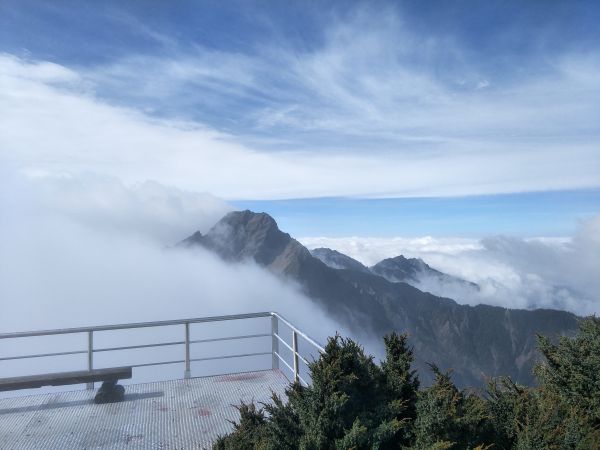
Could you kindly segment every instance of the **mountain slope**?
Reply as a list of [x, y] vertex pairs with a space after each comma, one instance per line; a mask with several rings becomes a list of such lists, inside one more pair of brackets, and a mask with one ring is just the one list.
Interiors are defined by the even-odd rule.
[[477, 284], [446, 274], [432, 268], [421, 259], [415, 258], [406, 258], [401, 255], [393, 258], [384, 259], [370, 268], [371, 272], [375, 274], [383, 277], [392, 282], [404, 282], [418, 286], [425, 280], [429, 282], [435, 282], [441, 285], [453, 284], [457, 284], [476, 291], [480, 289]]
[[327, 248], [317, 248], [310, 251], [311, 255], [317, 258], [330, 267], [336, 269], [349, 269], [367, 273], [371, 270], [358, 261], [338, 251]]
[[375, 274], [384, 278], [391, 282], [404, 282], [420, 289], [425, 290], [437, 295], [450, 295], [454, 298], [462, 298], [466, 295], [471, 297], [479, 291], [479, 285], [444, 273], [432, 268], [421, 259], [413, 258], [406, 258], [402, 255], [392, 258], [385, 259], [369, 268], [358, 261], [340, 252], [327, 248], [317, 248], [311, 250], [311, 254], [330, 267], [336, 269], [346, 269]]
[[382, 327], [390, 329], [392, 324], [385, 316], [383, 306], [377, 303], [370, 305], [364, 302], [364, 297], [341, 277], [337, 270], [330, 268], [318, 259], [313, 257], [308, 250], [288, 234], [280, 231], [275, 221], [268, 214], [244, 211], [229, 213], [214, 226], [205, 236], [198, 232], [181, 242], [179, 246], [190, 246], [199, 245], [213, 251], [226, 260], [235, 261], [252, 260], [279, 275], [292, 278], [299, 282], [307, 295], [320, 305], [330, 314], [350, 327], [360, 329], [366, 327], [376, 330]]
[[429, 361], [443, 368], [453, 368], [457, 383], [462, 386], [483, 384], [483, 375], [510, 375], [520, 383], [532, 383], [531, 368], [537, 355], [535, 349], [535, 334], [555, 335], [574, 333], [578, 319], [571, 313], [546, 310], [524, 311], [481, 305], [474, 307], [458, 304], [453, 300], [426, 293], [404, 282], [392, 282], [381, 276], [359, 269], [333, 269], [315, 257], [297, 241], [278, 229], [276, 222], [268, 214], [245, 211], [229, 213], [204, 236], [197, 232], [179, 244], [185, 246], [200, 245], [215, 252], [226, 260], [235, 261], [252, 260], [281, 276], [292, 278], [302, 286], [306, 294], [333, 316], [355, 331], [369, 331], [380, 336], [393, 330], [410, 333], [410, 341], [417, 351], [417, 366], [426, 382], [430, 373], [426, 368]]
[[419, 358], [416, 363], [422, 374], [428, 374], [427, 363], [434, 363], [443, 369], [453, 368], [457, 383], [463, 386], [480, 386], [485, 376], [509, 375], [523, 384], [532, 384], [531, 370], [536, 360], [536, 334], [550, 335], [575, 333], [578, 318], [570, 313], [552, 310], [515, 310], [486, 305], [471, 306], [458, 304], [453, 300], [436, 296], [419, 290], [405, 283], [392, 283], [379, 276], [342, 270], [341, 275], [365, 296], [374, 296], [379, 304], [384, 306], [386, 316], [394, 325], [395, 330], [407, 332]]

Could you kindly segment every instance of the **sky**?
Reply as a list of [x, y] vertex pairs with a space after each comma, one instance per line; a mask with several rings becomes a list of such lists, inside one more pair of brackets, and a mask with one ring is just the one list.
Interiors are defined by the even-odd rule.
[[[149, 319], [200, 314], [194, 299], [207, 297], [203, 312], [219, 314], [219, 294], [227, 293], [229, 311], [252, 310], [255, 297], [245, 295], [261, 286], [275, 298], [288, 297], [287, 309], [305, 300], [295, 286], [286, 286], [251, 267], [225, 267], [204, 254], [194, 260], [164, 252], [196, 230], [205, 231], [229, 210], [246, 208], [271, 213], [282, 228], [310, 248], [327, 245], [368, 264], [400, 254], [422, 258], [434, 268], [480, 284], [481, 295], [474, 297], [423, 282], [422, 288], [470, 304], [484, 303], [521, 308], [552, 307], [583, 314], [600, 313], [600, 287], [597, 274], [600, 260], [600, 5], [593, 1], [432, 1], [428, 2], [108, 1], [103, 2], [0, 0], [0, 299], [15, 299], [1, 326], [51, 327], [91, 320], [88, 312], [107, 296], [113, 304], [97, 320], [126, 320], [142, 308]], [[51, 314], [55, 303], [74, 312], [68, 317]], [[124, 297], [153, 305], [132, 303], [119, 314]], [[244, 280], [239, 290], [227, 285], [236, 276]], [[178, 307], [163, 300], [182, 297]]]
[[600, 32], [597, 26], [600, 10], [597, 2], [473, 2], [297, 2], [89, 2], [0, 1], [0, 161], [3, 169], [32, 177], [89, 174], [112, 177], [129, 186], [149, 182], [188, 192], [209, 193], [241, 208], [257, 208], [271, 213], [295, 234], [303, 236], [484, 235], [498, 233], [523, 236], [566, 236], [575, 232], [577, 224], [600, 210]]
[[580, 222], [598, 215], [600, 200], [600, 190], [580, 190], [548, 191], [461, 197], [399, 198], [372, 199], [342, 198], [295, 199], [271, 201], [232, 201], [232, 205], [238, 209], [263, 210], [277, 218], [280, 226], [292, 235], [307, 237], [330, 236], [413, 237], [426, 235], [435, 236], [475, 237], [497, 234], [526, 237], [544, 236], [548, 237], [569, 236], [575, 232]]

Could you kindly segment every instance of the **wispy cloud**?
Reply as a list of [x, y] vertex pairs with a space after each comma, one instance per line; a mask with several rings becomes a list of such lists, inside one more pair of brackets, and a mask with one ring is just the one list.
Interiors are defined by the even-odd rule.
[[[439, 136], [456, 124], [458, 132], [472, 126], [481, 135], [483, 128], [475, 126], [476, 117], [492, 117], [492, 102], [484, 109], [466, 106], [467, 116], [460, 116], [459, 109], [441, 109], [439, 98], [454, 98], [449, 93], [436, 97], [438, 104], [429, 114], [416, 108], [396, 107], [409, 126], [398, 116], [388, 116], [394, 108], [372, 102], [378, 98], [387, 98], [385, 91], [354, 94], [350, 86], [327, 87], [327, 83], [348, 78], [349, 62], [340, 64], [344, 72], [340, 73], [333, 63], [309, 62], [315, 55], [306, 56], [296, 64], [313, 67], [303, 79], [298, 68], [296, 78], [315, 91], [322, 84], [322, 95], [305, 88], [305, 103], [289, 101], [282, 110], [271, 106], [266, 116], [259, 107], [253, 112], [261, 126], [251, 123], [248, 129], [257, 130], [270, 121], [293, 121], [297, 136], [319, 129], [324, 141], [318, 146], [307, 133], [307, 140], [296, 139], [295, 150], [272, 151], [273, 143], [294, 141], [288, 133], [274, 133], [272, 124], [268, 135], [254, 134], [260, 142], [246, 142], [245, 138], [188, 118], [161, 117], [132, 106], [118, 105], [113, 96], [100, 95], [102, 83], [89, 72], [42, 61], [26, 61], [6, 54], [0, 58], [0, 75], [3, 87], [1, 104], [2, 163], [21, 168], [77, 171], [88, 170], [122, 178], [125, 182], [151, 180], [189, 190], [208, 191], [225, 198], [287, 198], [329, 196], [411, 196], [462, 195], [600, 186], [597, 141], [593, 136], [534, 139], [530, 135], [491, 139]], [[172, 71], [163, 77], [143, 70], [141, 62], [132, 69], [125, 65], [119, 66], [125, 80], [114, 93], [140, 90], [147, 99], [155, 89], [159, 94], [152, 103], [167, 105], [175, 94], [205, 103], [210, 109], [227, 90], [235, 101], [236, 89], [258, 97], [287, 98], [272, 80], [260, 82], [260, 75], [253, 72], [254, 61], [221, 54], [216, 65], [208, 60], [155, 61], [159, 72]], [[542, 101], [544, 89], [536, 90], [540, 104], [531, 110], [531, 96], [518, 103], [531, 114], [557, 114], [530, 122], [559, 121], [557, 110], [565, 108], [559, 117], [573, 121], [576, 100], [583, 115], [591, 116], [593, 77], [578, 75], [589, 84], [572, 101], [551, 106]], [[373, 149], [361, 140], [379, 133], [381, 137], [401, 136], [389, 151]], [[416, 97], [433, 95], [442, 88], [416, 90]], [[187, 84], [191, 78], [211, 86], [194, 90]], [[119, 81], [117, 74], [97, 69], [96, 75]], [[330, 148], [349, 142], [349, 151], [335, 151]], [[371, 85], [393, 90], [383, 79]], [[499, 102], [498, 118], [509, 116], [514, 110], [504, 113]], [[368, 60], [355, 65], [365, 73]], [[332, 106], [321, 104], [327, 94]], [[235, 104], [226, 105], [236, 114]], [[580, 120], [583, 128], [591, 119]], [[274, 110], [281, 120], [270, 117]], [[562, 91], [559, 83], [552, 90]], [[180, 83], [174, 73], [186, 81]], [[402, 129], [414, 130], [403, 134]]]
[[600, 111], [594, 99], [600, 92], [600, 83], [594, 75], [600, 66], [598, 52], [549, 54], [538, 68], [513, 68], [510, 73], [494, 73], [469, 57], [455, 40], [416, 34], [407, 27], [399, 13], [387, 10], [382, 12], [359, 10], [343, 19], [330, 18], [321, 45], [308, 49], [298, 49], [288, 42], [255, 45], [250, 52], [218, 50], [196, 45], [166, 57], [133, 55], [90, 70], [89, 75], [107, 95], [135, 102], [158, 104], [158, 112], [200, 117], [249, 141], [257, 134], [287, 139], [291, 148], [305, 149], [310, 145], [319, 145], [323, 149], [341, 148], [369, 152], [380, 150], [414, 153], [445, 152], [451, 153], [501, 151], [533, 152], [551, 141], [567, 139], [572, 146], [580, 137], [599, 139], [597, 121]]
[[[600, 78], [600, 51], [597, 46], [549, 46], [523, 29], [517, 34], [510, 26], [500, 36], [504, 42], [534, 41], [526, 56], [497, 45], [498, 57], [475, 50], [456, 34], [411, 24], [411, 15], [389, 3], [379, 7], [355, 6], [302, 18], [312, 27], [306, 38], [298, 40], [282, 19], [248, 7], [241, 10], [247, 42], [240, 37], [215, 42], [209, 32], [218, 33], [218, 26], [201, 31], [183, 20], [180, 29], [113, 4], [85, 14], [85, 21], [97, 20], [104, 33], [113, 29], [126, 45], [95, 58], [24, 59], [6, 54], [0, 57], [2, 160], [23, 167], [88, 170], [137, 181], [149, 179], [191, 190], [209, 191], [226, 198], [265, 199], [334, 196], [372, 197], [465, 195], [600, 187]], [[74, 18], [75, 12], [59, 6], [46, 8], [49, 28]], [[104, 41], [90, 39], [94, 49], [103, 49]]]

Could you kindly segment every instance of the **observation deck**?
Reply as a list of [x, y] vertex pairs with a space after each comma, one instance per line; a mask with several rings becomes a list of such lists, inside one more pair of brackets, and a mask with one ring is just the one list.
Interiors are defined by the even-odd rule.
[[[51, 387], [25, 391], [0, 392], [0, 450], [16, 449], [209, 449], [217, 437], [231, 431], [239, 416], [236, 406], [243, 402], [270, 402], [273, 392], [283, 397], [291, 379], [306, 384], [310, 383], [307, 368], [307, 362], [323, 351], [323, 347], [275, 312], [249, 314], [115, 325], [0, 334], [0, 377], [48, 372], [49, 360], [63, 359], [52, 369], [81, 369], [82, 362], [88, 370], [126, 364], [133, 368], [133, 378], [125, 383], [125, 397], [121, 403], [94, 404], [95, 386], [90, 384], [57, 388]], [[15, 354], [16, 351], [33, 348], [53, 350], [40, 353]], [[87, 345], [85, 349], [72, 348], [82, 338]], [[231, 329], [253, 332], [231, 335]], [[182, 340], [168, 339], [174, 336], [184, 336]], [[173, 359], [173, 355], [181, 355], [181, 359]]]

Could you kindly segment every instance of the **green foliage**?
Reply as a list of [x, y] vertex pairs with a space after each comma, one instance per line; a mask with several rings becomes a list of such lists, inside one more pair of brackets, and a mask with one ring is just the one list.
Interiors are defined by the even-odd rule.
[[517, 385], [509, 378], [502, 377], [494, 380], [490, 380], [488, 387], [488, 396], [487, 407], [489, 415], [489, 420], [493, 433], [493, 441], [498, 448], [505, 449], [513, 448], [516, 442], [519, 431], [519, 425], [525, 423], [529, 408], [532, 401], [532, 392], [528, 389], [522, 386]]
[[313, 383], [310, 387], [292, 391], [289, 402], [297, 408], [301, 425], [306, 431], [300, 442], [301, 448], [333, 448], [336, 442], [346, 442], [346, 434], [351, 434], [353, 440], [361, 440], [364, 426], [371, 428], [377, 417], [379, 405], [385, 400], [381, 387], [383, 379], [381, 371], [374, 363], [372, 357], [365, 355], [363, 349], [353, 341], [336, 336], [328, 341], [324, 355], [309, 366]]
[[375, 364], [372, 357], [365, 354], [362, 348], [353, 341], [336, 336], [329, 339], [323, 356], [309, 366], [313, 383], [307, 389], [297, 386], [289, 392], [289, 402], [299, 416], [301, 428], [305, 431], [299, 442], [300, 448], [312, 449], [335, 448], [376, 448], [380, 449], [395, 448], [402, 442], [409, 442], [410, 421], [414, 419], [418, 381], [410, 366], [412, 362], [412, 350], [408, 349], [406, 337], [393, 334], [386, 338], [387, 359], [380, 367]]
[[395, 413], [398, 419], [405, 418], [414, 420], [416, 416], [416, 404], [419, 386], [419, 381], [415, 370], [411, 370], [411, 365], [414, 359], [413, 351], [408, 345], [408, 338], [406, 334], [400, 335], [393, 333], [384, 337], [384, 341], [386, 350], [386, 358], [381, 365], [386, 381], [387, 393], [386, 398], [391, 399], [396, 399], [396, 402], [389, 402], [390, 413]]
[[431, 366], [435, 376], [434, 384], [420, 391], [416, 372], [411, 369], [413, 354], [406, 335], [391, 334], [385, 337], [386, 359], [378, 366], [355, 341], [337, 336], [329, 339], [323, 355], [309, 366], [312, 382], [308, 388], [295, 383], [286, 390], [287, 403], [274, 394], [271, 402], [259, 410], [253, 405], [242, 404], [239, 408], [240, 420], [231, 434], [220, 438], [214, 445], [214, 449], [315, 449], [389, 449], [422, 450], [469, 449], [477, 450], [498, 449], [530, 450], [535, 449], [562, 449], [585, 450], [600, 449], [600, 319], [589, 318], [582, 321], [580, 333], [574, 338], [562, 337], [556, 344], [543, 337], [539, 337], [539, 348], [546, 361], [537, 366], [535, 372], [540, 382], [539, 387], [533, 388], [517, 385], [508, 378], [491, 379], [485, 395], [457, 389], [448, 373]]
[[266, 435], [269, 442], [278, 444], [274, 448], [285, 450], [292, 450], [298, 447], [298, 442], [302, 435], [302, 430], [299, 423], [299, 418], [294, 409], [290, 403], [285, 403], [275, 394], [272, 395], [272, 403], [263, 406], [269, 418], [266, 428]]
[[435, 383], [430, 387], [420, 392], [417, 404], [417, 417], [414, 424], [415, 440], [415, 449], [428, 449], [435, 446], [452, 444], [451, 448], [471, 449], [479, 445], [484, 444], [487, 420], [487, 413], [484, 400], [478, 396], [465, 392], [459, 391], [452, 382], [449, 372], [443, 373], [433, 364], [432, 369], [435, 375]]
[[600, 320], [591, 316], [581, 322], [579, 334], [575, 338], [561, 337], [556, 345], [546, 337], [538, 337], [539, 348], [546, 361], [536, 367], [535, 372], [541, 384], [535, 389], [515, 385], [510, 379], [504, 378], [491, 382], [488, 391], [488, 407], [493, 430], [495, 434], [494, 441], [498, 448], [533, 449], [587, 449], [600, 449]]
[[242, 402], [238, 409], [240, 413], [240, 422], [234, 425], [234, 432], [229, 435], [219, 437], [215, 443], [213, 448], [216, 450], [243, 450], [251, 448], [254, 449], [265, 449], [269, 448], [266, 439], [266, 419], [263, 411], [257, 409], [253, 403], [249, 405]]
[[542, 384], [548, 389], [560, 397], [561, 401], [583, 412], [590, 420], [593, 425], [600, 426], [600, 319], [593, 317], [581, 321], [579, 334], [575, 338], [561, 337], [555, 346], [547, 337], [538, 336], [538, 343], [540, 350], [545, 357], [546, 362], [537, 366], [535, 372]]

